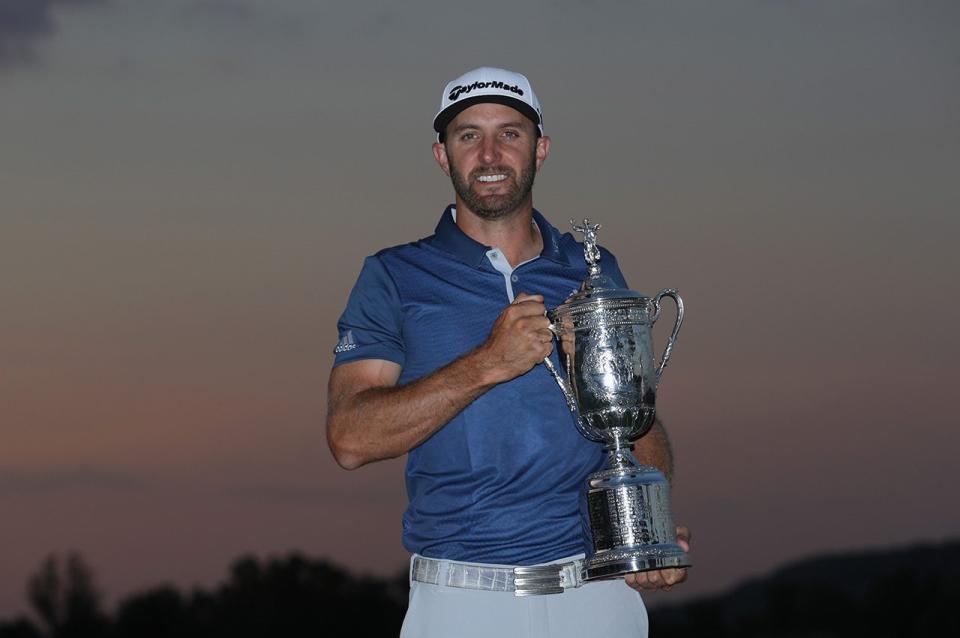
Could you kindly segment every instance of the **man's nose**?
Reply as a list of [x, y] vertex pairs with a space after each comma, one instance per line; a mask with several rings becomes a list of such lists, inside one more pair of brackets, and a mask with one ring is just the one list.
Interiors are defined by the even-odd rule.
[[494, 163], [500, 158], [500, 151], [498, 141], [495, 137], [485, 137], [481, 146], [482, 160], [486, 163]]

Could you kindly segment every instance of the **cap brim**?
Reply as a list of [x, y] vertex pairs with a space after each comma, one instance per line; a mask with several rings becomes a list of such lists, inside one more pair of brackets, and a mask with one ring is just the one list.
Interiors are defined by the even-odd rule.
[[434, 129], [442, 140], [446, 129], [449, 124], [459, 113], [473, 105], [483, 103], [498, 103], [513, 108], [532, 121], [536, 125], [539, 135], [541, 123], [539, 113], [527, 103], [512, 97], [500, 95], [477, 95], [462, 100], [452, 104], [436, 115], [434, 122]]

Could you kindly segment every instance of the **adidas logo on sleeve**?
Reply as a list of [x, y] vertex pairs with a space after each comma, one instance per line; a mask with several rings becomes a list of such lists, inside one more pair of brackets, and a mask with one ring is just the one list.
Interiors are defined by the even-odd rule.
[[337, 354], [350, 351], [358, 347], [358, 345], [354, 340], [353, 335], [351, 330], [347, 330], [341, 337], [337, 345], [334, 349], [334, 353]]

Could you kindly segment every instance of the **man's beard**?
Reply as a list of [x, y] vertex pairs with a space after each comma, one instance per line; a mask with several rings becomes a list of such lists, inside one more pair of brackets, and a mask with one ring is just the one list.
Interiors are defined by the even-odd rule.
[[[457, 194], [473, 213], [486, 220], [493, 220], [506, 217], [518, 208], [531, 193], [536, 171], [536, 154], [531, 152], [530, 161], [517, 178], [511, 169], [501, 166], [491, 166], [478, 168], [471, 172], [467, 180], [463, 180], [448, 151], [447, 156], [452, 184]], [[508, 193], [496, 195], [480, 195], [470, 188], [470, 182], [477, 182], [477, 177], [484, 175], [495, 175], [502, 174], [507, 176], [506, 182], [509, 186]]]

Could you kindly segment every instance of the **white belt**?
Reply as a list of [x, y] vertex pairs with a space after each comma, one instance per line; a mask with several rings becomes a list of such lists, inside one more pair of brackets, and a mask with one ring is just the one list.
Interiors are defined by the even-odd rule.
[[565, 589], [579, 587], [583, 584], [580, 575], [583, 562], [579, 559], [568, 562], [534, 566], [498, 567], [445, 560], [437, 560], [415, 555], [412, 563], [411, 576], [413, 581], [437, 585], [488, 591], [513, 591], [515, 596], [523, 596], [562, 593]]

